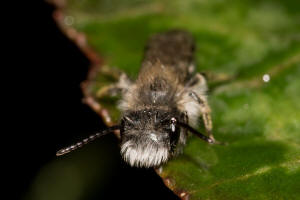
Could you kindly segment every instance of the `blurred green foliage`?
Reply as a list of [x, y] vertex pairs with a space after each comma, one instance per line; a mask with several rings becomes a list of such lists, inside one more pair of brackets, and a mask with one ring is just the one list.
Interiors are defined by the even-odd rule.
[[[191, 137], [182, 155], [165, 165], [161, 175], [174, 181], [176, 190], [183, 190], [190, 193], [190, 199], [300, 199], [300, 60], [300, 3], [296, 0], [186, 0], [163, 0], [159, 1], [125, 0], [69, 0], [65, 15], [74, 17], [74, 23], [70, 25], [86, 35], [88, 42], [104, 59], [108, 65], [120, 68], [133, 78], [137, 75], [143, 54], [143, 50], [146, 40], [151, 34], [175, 28], [180, 28], [190, 31], [195, 37], [197, 44], [196, 60], [199, 71], [206, 71], [234, 78], [227, 82], [213, 87], [209, 97], [213, 113], [214, 131], [215, 136], [218, 140], [229, 142], [228, 146], [208, 145], [197, 138]], [[97, 100], [96, 91], [112, 81], [100, 74], [89, 87], [90, 91]], [[97, 99], [110, 110], [114, 120], [117, 121], [119, 113], [111, 102]], [[270, 80], [264, 83], [262, 75], [270, 75]]]

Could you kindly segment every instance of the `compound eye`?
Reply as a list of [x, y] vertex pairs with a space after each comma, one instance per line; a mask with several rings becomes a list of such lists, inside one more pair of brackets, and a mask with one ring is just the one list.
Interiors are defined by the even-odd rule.
[[171, 121], [170, 127], [172, 132], [175, 132], [176, 128], [176, 122], [177, 120], [173, 117], [172, 116]]

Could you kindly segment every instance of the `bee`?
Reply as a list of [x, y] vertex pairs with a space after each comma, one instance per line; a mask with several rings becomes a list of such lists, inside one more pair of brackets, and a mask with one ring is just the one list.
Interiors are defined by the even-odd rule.
[[[119, 124], [108, 128], [99, 133], [94, 134], [78, 143], [62, 149], [57, 152], [57, 156], [63, 155], [81, 147], [86, 144], [100, 137], [116, 130], [120, 130], [120, 152], [122, 157], [129, 165], [137, 167], [158, 167], [164, 164], [171, 158], [179, 154], [186, 143], [187, 137], [189, 132], [196, 135], [205, 141], [211, 144], [216, 142], [212, 133], [212, 127], [211, 110], [208, 103], [207, 96], [207, 85], [205, 77], [201, 74], [196, 72], [194, 58], [195, 46], [195, 42], [190, 33], [182, 30], [173, 30], [156, 34], [150, 37], [146, 46], [144, 56], [138, 76], [135, 81], [131, 81], [125, 73], [120, 73], [118, 82], [103, 88], [99, 91], [100, 96], [118, 94], [121, 96], [118, 107], [121, 111], [121, 119]], [[201, 133], [195, 129], [198, 125], [198, 119], [202, 117], [207, 135]]]

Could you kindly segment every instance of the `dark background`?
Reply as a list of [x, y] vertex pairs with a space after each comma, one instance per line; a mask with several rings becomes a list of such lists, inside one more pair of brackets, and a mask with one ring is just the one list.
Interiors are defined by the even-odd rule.
[[[26, 59], [22, 63], [22, 68], [29, 73], [19, 85], [20, 90], [18, 95], [21, 103], [17, 118], [19, 122], [14, 128], [16, 132], [13, 137], [18, 138], [16, 142], [20, 150], [16, 151], [13, 157], [15, 165], [13, 185], [16, 197], [24, 198], [30, 189], [40, 169], [51, 160], [55, 159], [55, 153], [62, 145], [66, 145], [75, 140], [84, 137], [105, 127], [99, 116], [81, 101], [83, 96], [80, 88], [80, 84], [86, 77], [89, 66], [89, 61], [81, 52], [58, 28], [52, 17], [54, 7], [42, 1], [38, 1], [30, 11], [30, 20], [26, 21], [28, 28], [21, 30], [30, 37], [24, 38], [29, 42], [25, 54]], [[176, 199], [177, 197], [164, 185], [162, 181], [155, 173], [152, 169], [143, 169], [131, 168], [122, 161], [119, 153], [118, 140], [112, 135], [100, 139], [112, 145], [110, 155], [118, 160], [114, 176], [112, 180], [106, 184], [105, 188], [98, 191], [94, 191], [90, 199]]]

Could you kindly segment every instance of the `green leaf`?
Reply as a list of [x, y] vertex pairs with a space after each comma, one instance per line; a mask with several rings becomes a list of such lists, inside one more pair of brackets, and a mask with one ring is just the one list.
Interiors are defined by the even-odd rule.
[[[134, 80], [137, 75], [142, 58], [144, 45], [151, 34], [175, 28], [189, 30], [195, 37], [197, 44], [196, 56], [198, 71], [206, 71], [216, 77], [225, 77], [224, 81], [209, 80], [210, 90], [209, 98], [213, 113], [214, 135], [220, 141], [228, 142], [228, 146], [216, 145], [209, 145], [194, 137], [189, 138], [183, 154], [167, 163], [158, 172], [168, 186], [182, 198], [201, 199], [300, 199], [300, 77], [300, 5], [297, 0], [279, 1], [248, 0], [244, 1], [232, 0], [165, 0], [161, 1], [139, 0], [110, 0], [87, 0], [83, 1], [69, 0], [65, 10], [64, 27], [70, 26], [85, 35], [89, 46], [104, 60], [106, 65], [116, 67], [124, 71]], [[117, 98], [98, 99], [97, 92], [100, 88], [115, 81], [101, 73], [101, 67], [97, 73], [93, 73], [84, 88], [88, 103], [105, 118], [107, 123], [118, 121], [119, 112], [116, 107]]]

